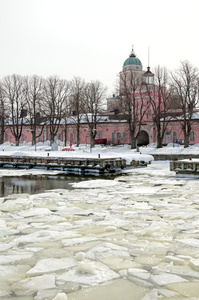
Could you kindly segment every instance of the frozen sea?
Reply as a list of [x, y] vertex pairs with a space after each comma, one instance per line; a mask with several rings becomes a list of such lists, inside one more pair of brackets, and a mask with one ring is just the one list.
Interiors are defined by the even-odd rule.
[[[128, 170], [123, 174], [107, 179], [98, 179], [71, 183], [74, 189], [52, 189], [38, 194], [13, 194], [0, 198], [0, 299], [9, 300], [120, 300], [190, 299], [194, 300], [199, 299], [199, 197], [198, 180], [191, 178], [178, 179], [169, 169], [169, 162], [153, 162], [146, 167]], [[0, 169], [0, 176], [19, 176], [24, 173], [29, 174], [34, 171], [26, 170], [19, 171]]]
[[0, 198], [0, 299], [9, 300], [50, 300], [54, 299], [83, 300], [116, 300], [199, 299], [199, 199], [198, 180], [190, 179], [177, 179], [174, 173], [169, 171], [169, 162], [152, 162], [148, 167], [131, 170], [127, 173], [108, 180], [99, 179], [86, 181], [73, 184], [74, 190], [58, 189], [48, 190], [40, 194], [14, 194]]

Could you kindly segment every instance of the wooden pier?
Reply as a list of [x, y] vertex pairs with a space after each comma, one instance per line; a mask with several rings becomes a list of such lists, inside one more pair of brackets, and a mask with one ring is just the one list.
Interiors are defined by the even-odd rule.
[[119, 158], [73, 158], [51, 157], [46, 157], [14, 156], [15, 157], [9, 156], [0, 156], [0, 167], [23, 168], [29, 169], [34, 168], [44, 168], [48, 170], [58, 170], [66, 172], [68, 174], [78, 174], [82, 175], [91, 174], [96, 174], [115, 173], [119, 172], [126, 167], [126, 160], [118, 157]]
[[184, 160], [178, 160], [170, 162], [170, 169], [171, 171], [175, 171], [177, 175], [190, 175], [199, 176], [199, 159], [191, 160], [193, 159], [189, 159]]

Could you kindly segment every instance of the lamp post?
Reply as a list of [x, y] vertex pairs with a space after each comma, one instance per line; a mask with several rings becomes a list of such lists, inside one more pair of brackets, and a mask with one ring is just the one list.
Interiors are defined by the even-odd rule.
[[33, 133], [31, 134], [34, 134], [34, 139], [35, 149], [35, 153], [36, 151], [36, 130], [34, 129], [29, 130]]
[[[92, 130], [90, 127], [90, 153], [92, 153]], [[93, 129], [93, 132], [97, 131], [97, 129]]]

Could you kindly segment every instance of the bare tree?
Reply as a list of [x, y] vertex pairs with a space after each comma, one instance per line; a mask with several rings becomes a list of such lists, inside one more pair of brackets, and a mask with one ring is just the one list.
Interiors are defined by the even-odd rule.
[[53, 76], [46, 79], [44, 85], [44, 95], [42, 106], [46, 116], [48, 120], [50, 131], [50, 140], [51, 144], [54, 142], [56, 134], [57, 134], [62, 118], [64, 114], [66, 103], [68, 101], [69, 89], [69, 85], [67, 81], [59, 79], [57, 76]]
[[185, 148], [189, 146], [190, 133], [192, 129], [193, 118], [193, 114], [197, 105], [198, 105], [199, 77], [198, 69], [192, 65], [187, 61], [182, 61], [180, 68], [171, 74], [172, 80], [172, 88], [174, 96], [179, 100], [180, 109], [182, 110], [182, 118], [178, 117], [178, 120], [181, 124], [184, 135], [184, 146]]
[[141, 129], [142, 123], [144, 116], [148, 110], [149, 104], [146, 103], [143, 91], [142, 79], [140, 75], [138, 76], [135, 72], [131, 70], [132, 71], [122, 73], [120, 77], [120, 81], [119, 94], [120, 96], [118, 109], [121, 113], [123, 117], [128, 123], [131, 140], [131, 149], [136, 149], [136, 138], [139, 133]]
[[27, 102], [26, 93], [24, 82], [24, 77], [17, 75], [13, 74], [15, 75], [4, 77], [2, 83], [3, 90], [5, 97], [5, 98], [8, 103], [9, 107], [9, 111], [10, 119], [9, 117], [11, 128], [11, 133], [14, 135], [15, 139], [16, 146], [19, 146], [19, 142], [21, 137], [24, 123], [24, 118], [26, 115]]
[[70, 110], [73, 120], [76, 125], [77, 143], [77, 147], [79, 147], [80, 141], [80, 127], [81, 119], [83, 111], [83, 100], [84, 96], [85, 82], [79, 77], [74, 77], [70, 84]]
[[0, 136], [0, 144], [3, 144], [4, 142], [4, 138], [6, 127], [6, 122], [8, 106], [6, 102], [7, 102], [5, 96], [2, 85], [2, 83], [0, 83], [0, 129], [1, 127]]
[[166, 130], [170, 119], [168, 115], [168, 111], [170, 106], [170, 95], [171, 91], [169, 85], [169, 79], [168, 72], [166, 68], [161, 68], [159, 65], [155, 70], [155, 80], [154, 84], [150, 85], [146, 84], [146, 87], [148, 95], [152, 109], [152, 113], [153, 121], [156, 127], [157, 133], [157, 148], [161, 148]]
[[94, 147], [94, 142], [97, 132], [97, 125], [100, 121], [100, 115], [103, 111], [103, 109], [104, 101], [107, 89], [100, 81], [90, 81], [92, 82], [86, 84], [85, 89], [85, 95], [84, 100], [83, 111], [86, 117], [87, 123], [90, 131], [91, 147]]
[[[41, 126], [41, 122], [43, 120], [42, 116], [41, 103], [43, 99], [43, 86], [44, 82], [43, 78], [36, 76], [26, 77], [27, 100], [27, 106], [29, 117], [31, 133], [32, 133], [32, 144], [33, 146], [36, 142], [36, 138], [38, 138], [42, 134], [44, 126], [44, 122], [43, 121]], [[41, 129], [37, 135], [37, 126], [41, 127]]]

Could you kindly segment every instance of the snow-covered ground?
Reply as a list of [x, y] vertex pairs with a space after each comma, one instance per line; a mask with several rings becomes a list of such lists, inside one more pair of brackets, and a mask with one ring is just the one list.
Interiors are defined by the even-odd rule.
[[[45, 143], [37, 143], [36, 147], [31, 145], [31, 143], [25, 143], [21, 144], [17, 147], [12, 144], [8, 143], [4, 143], [3, 145], [0, 145], [0, 155], [25, 156], [32, 156], [67, 157], [71, 157], [96, 158], [100, 155], [101, 158], [120, 157], [126, 159], [128, 165], [133, 160], [142, 160], [148, 162], [153, 160], [152, 154], [199, 154], [199, 144], [194, 145], [189, 147], [190, 148], [185, 148], [181, 145], [171, 143], [167, 146], [159, 149], [156, 148], [156, 144], [151, 144], [146, 147], [139, 147], [141, 148], [131, 150], [129, 145], [111, 146], [105, 146], [97, 145], [93, 148], [90, 148], [90, 145], [80, 145], [80, 147], [72, 146], [73, 151], [63, 151], [61, 150], [66, 147], [63, 146], [58, 146], [58, 151], [51, 151], [51, 147], [48, 141]], [[70, 148], [68, 146], [65, 148]]]
[[[177, 179], [174, 172], [169, 171], [169, 162], [158, 162], [152, 161], [147, 167], [125, 171], [123, 175], [115, 177], [111, 180], [99, 179], [73, 183], [74, 190], [49, 190], [44, 193], [30, 195], [24, 194], [12, 195], [0, 198], [0, 299], [33, 300], [121, 300], [192, 299], [199, 299], [199, 201], [198, 180]], [[81, 150], [77, 149], [73, 152], [56, 151], [62, 155], [80, 154], [89, 155], [141, 155], [125, 147], [97, 147], [90, 152], [89, 147], [83, 146]], [[23, 145], [18, 148], [2, 145], [0, 149], [0, 154], [11, 155], [15, 152], [31, 155], [35, 154], [33, 148], [28, 145]], [[143, 156], [160, 151], [183, 151], [183, 147], [166, 147], [162, 150], [155, 150], [154, 145], [140, 150]], [[45, 146], [37, 146], [37, 155], [46, 155]], [[199, 151], [199, 146], [193, 146], [192, 150]], [[15, 175], [16, 170], [8, 170]], [[24, 174], [32, 170], [22, 170]], [[49, 152], [53, 157], [56, 152]]]

